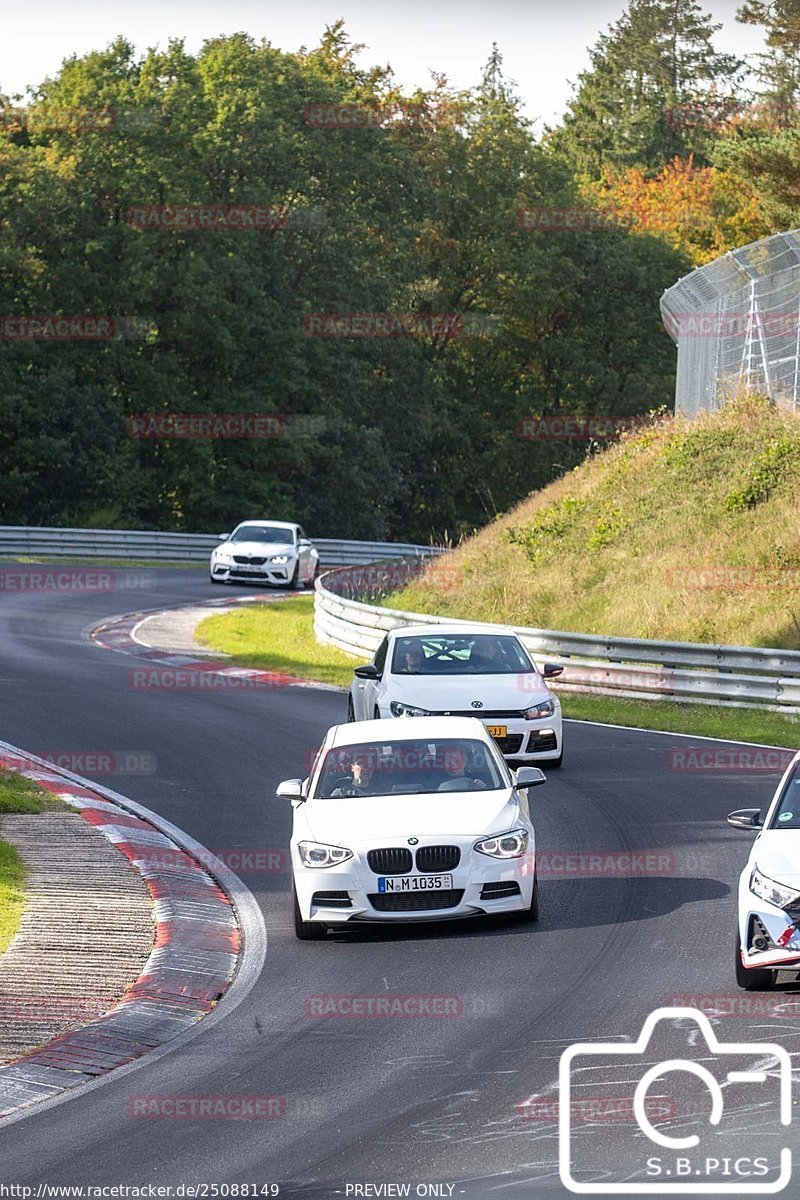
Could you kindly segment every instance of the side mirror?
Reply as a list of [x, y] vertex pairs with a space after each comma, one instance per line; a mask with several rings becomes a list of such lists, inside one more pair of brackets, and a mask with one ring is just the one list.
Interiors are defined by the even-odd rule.
[[380, 673], [373, 663], [365, 664], [354, 668], [354, 675], [360, 679], [375, 680], [381, 678]]
[[527, 788], [537, 786], [547, 782], [546, 776], [541, 769], [534, 767], [521, 767], [511, 773], [516, 788]]
[[763, 823], [760, 809], [749, 808], [747, 809], [737, 810], [728, 815], [727, 820], [728, 824], [736, 828], [748, 830], [758, 829], [763, 827]]
[[300, 800], [304, 799], [303, 786], [303, 781], [299, 778], [282, 781], [276, 789], [276, 795], [280, 798], [292, 800]]
[[226, 541], [230, 538], [230, 533], [220, 533], [218, 536], [220, 541]]
[[563, 672], [564, 668], [562, 665], [550, 663], [545, 663], [543, 670], [543, 677], [546, 679], [559, 677]]

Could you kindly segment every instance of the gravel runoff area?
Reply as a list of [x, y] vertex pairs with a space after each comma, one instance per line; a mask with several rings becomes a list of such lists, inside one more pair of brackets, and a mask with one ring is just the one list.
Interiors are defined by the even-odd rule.
[[77, 812], [67, 810], [30, 815], [5, 815], [0, 822], [0, 835], [15, 848], [27, 872], [27, 904], [19, 932], [0, 959], [0, 1065], [8, 1063], [107, 1011], [139, 977], [153, 947], [154, 927], [152, 901], [143, 879], [116, 847]]

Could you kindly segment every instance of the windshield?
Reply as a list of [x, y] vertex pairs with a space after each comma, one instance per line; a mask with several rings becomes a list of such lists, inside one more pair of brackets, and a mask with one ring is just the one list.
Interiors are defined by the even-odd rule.
[[231, 536], [230, 541], [234, 543], [249, 542], [289, 544], [293, 544], [293, 530], [285, 528], [267, 525], [250, 525], [239, 527]]
[[800, 765], [795, 765], [784, 786], [779, 803], [770, 824], [770, 828], [777, 828], [800, 829]]
[[395, 641], [391, 671], [396, 674], [450, 675], [457, 674], [515, 674], [534, 670], [533, 664], [518, 639], [512, 635], [487, 634], [449, 635], [436, 634], [413, 637], [399, 637]]
[[339, 798], [353, 796], [385, 796], [399, 793], [413, 795], [435, 792], [491, 790], [509, 786], [484, 742], [474, 739], [430, 740], [426, 739], [359, 743], [327, 751], [313, 794], [317, 798]]

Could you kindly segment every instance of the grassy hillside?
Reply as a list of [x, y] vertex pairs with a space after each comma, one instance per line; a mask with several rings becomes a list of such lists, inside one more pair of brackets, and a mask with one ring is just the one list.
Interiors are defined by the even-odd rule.
[[800, 648], [800, 416], [777, 410], [758, 396], [734, 400], [721, 412], [690, 422], [666, 417], [592, 457], [476, 534], [419, 580], [386, 601], [391, 607], [554, 629], [666, 639]]

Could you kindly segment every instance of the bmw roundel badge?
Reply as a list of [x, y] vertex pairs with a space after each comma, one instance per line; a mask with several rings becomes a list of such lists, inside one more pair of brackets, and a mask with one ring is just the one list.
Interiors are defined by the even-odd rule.
[[410, 837], [408, 840], [408, 844], [414, 846], [418, 844], [418, 839], [415, 837]]

